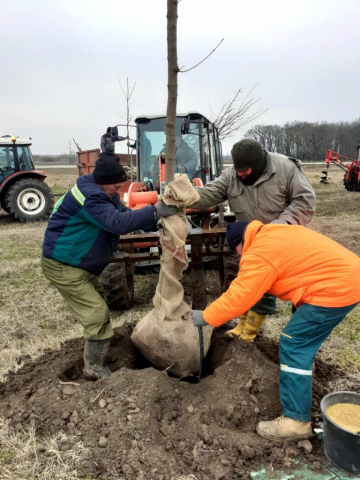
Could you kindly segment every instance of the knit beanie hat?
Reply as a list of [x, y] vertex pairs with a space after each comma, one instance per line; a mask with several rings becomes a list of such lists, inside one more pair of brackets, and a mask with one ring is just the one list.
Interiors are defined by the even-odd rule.
[[226, 238], [229, 246], [233, 251], [243, 240], [243, 236], [246, 228], [249, 222], [234, 222], [227, 225]]
[[247, 170], [248, 168], [252, 168], [251, 174], [243, 180], [243, 183], [251, 185], [260, 177], [264, 170], [266, 165], [266, 156], [263, 148], [258, 142], [253, 139], [243, 139], [233, 145], [231, 152], [235, 171]]
[[93, 173], [96, 183], [101, 184], [114, 184], [123, 182], [127, 180], [127, 177], [124, 169], [119, 162], [119, 158], [114, 154], [106, 152], [100, 153], [100, 158], [96, 161], [95, 168]]

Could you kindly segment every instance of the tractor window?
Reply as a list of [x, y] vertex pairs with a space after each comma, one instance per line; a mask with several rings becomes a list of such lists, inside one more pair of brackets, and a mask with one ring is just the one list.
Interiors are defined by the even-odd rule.
[[18, 146], [17, 149], [19, 166], [20, 170], [30, 170], [34, 168], [30, 152], [28, 147], [22, 147]]
[[[156, 118], [143, 123], [138, 123], [138, 161], [139, 175], [138, 177], [140, 181], [150, 181], [155, 189], [159, 179], [159, 163], [158, 159], [159, 155], [165, 153], [166, 139], [166, 118]], [[176, 145], [175, 168], [175, 173], [181, 172], [185, 172], [191, 180], [195, 173], [200, 167], [200, 153], [199, 132], [200, 124], [194, 123], [190, 123], [189, 133], [185, 135], [181, 135], [181, 126], [184, 118], [180, 117], [176, 119]]]
[[5, 178], [14, 173], [15, 169], [14, 153], [13, 148], [12, 146], [0, 146], [0, 183]]

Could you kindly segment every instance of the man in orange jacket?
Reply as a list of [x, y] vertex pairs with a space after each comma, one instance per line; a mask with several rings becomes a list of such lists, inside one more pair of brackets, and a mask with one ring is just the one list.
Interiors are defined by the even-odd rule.
[[315, 354], [331, 332], [360, 301], [360, 258], [336, 242], [303, 226], [272, 224], [265, 225], [257, 220], [249, 223], [239, 222], [229, 224], [227, 228], [227, 239], [230, 247], [236, 250], [241, 257], [240, 270], [237, 277], [223, 295], [203, 311], [192, 311], [192, 318], [195, 326], [211, 325], [217, 327], [246, 311], [260, 299], [265, 292], [292, 303], [297, 309], [281, 334], [279, 345], [280, 369], [280, 398], [283, 408], [283, 415], [275, 420], [260, 422], [257, 426], [257, 433], [263, 437], [274, 440], [296, 440], [311, 437], [312, 369]]

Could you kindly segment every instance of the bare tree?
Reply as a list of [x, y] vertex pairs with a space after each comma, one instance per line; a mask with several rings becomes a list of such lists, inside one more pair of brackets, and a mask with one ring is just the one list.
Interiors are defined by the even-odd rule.
[[220, 140], [223, 140], [248, 123], [262, 115], [270, 109], [259, 106], [255, 112], [251, 109], [261, 100], [252, 98], [251, 95], [256, 85], [255, 85], [245, 97], [241, 100], [241, 95], [244, 89], [240, 88], [234, 92], [234, 96], [228, 102], [224, 103], [217, 115], [212, 114], [211, 117], [213, 122], [218, 129]]
[[126, 120], [126, 125], [128, 141], [127, 144], [128, 153], [128, 157], [130, 156], [129, 143], [129, 125], [132, 118], [130, 115], [130, 100], [133, 93], [136, 85], [136, 80], [131, 88], [130, 86], [129, 88], [129, 80], [127, 76], [126, 83], [126, 91], [123, 87], [121, 83], [120, 79], [118, 79], [122, 92], [126, 100], [126, 113], [127, 111]]

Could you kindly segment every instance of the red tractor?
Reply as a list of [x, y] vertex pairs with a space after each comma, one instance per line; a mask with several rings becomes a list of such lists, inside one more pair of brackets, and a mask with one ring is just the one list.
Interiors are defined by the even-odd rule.
[[54, 199], [50, 187], [44, 182], [46, 175], [41, 171], [37, 171], [34, 166], [30, 149], [32, 143], [31, 139], [17, 137], [8, 135], [0, 137], [0, 205], [3, 210], [17, 219], [21, 221], [35, 221], [44, 219], [50, 216], [54, 205]]
[[346, 172], [344, 176], [343, 182], [345, 187], [348, 191], [355, 191], [360, 192], [360, 144], [355, 146], [356, 151], [355, 155], [355, 159], [351, 160], [347, 157], [331, 150], [327, 151], [325, 162], [327, 166], [327, 170], [323, 171], [324, 177], [321, 177], [320, 183], [328, 184], [328, 173], [330, 165], [333, 163]]

